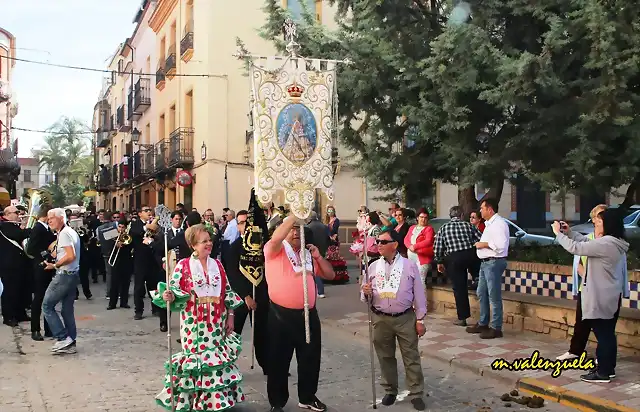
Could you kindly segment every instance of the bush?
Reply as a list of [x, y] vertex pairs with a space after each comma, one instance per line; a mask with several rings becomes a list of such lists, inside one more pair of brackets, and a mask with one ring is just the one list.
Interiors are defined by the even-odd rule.
[[[527, 246], [517, 245], [509, 249], [509, 260], [514, 261], [543, 263], [548, 264], [554, 264], [571, 266], [573, 263], [573, 256], [566, 251], [565, 249], [558, 245], [545, 246], [537, 245], [531, 245]], [[630, 241], [630, 247], [627, 256], [628, 269], [633, 270], [640, 269], [640, 254], [637, 252], [640, 251], [640, 240], [636, 239]]]

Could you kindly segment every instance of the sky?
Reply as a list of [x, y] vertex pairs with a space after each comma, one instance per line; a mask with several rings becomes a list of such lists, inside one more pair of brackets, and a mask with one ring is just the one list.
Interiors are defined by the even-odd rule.
[[[135, 27], [132, 22], [142, 0], [0, 0], [0, 26], [16, 36], [16, 57], [32, 60], [77, 66], [104, 69], [121, 42], [131, 35]], [[105, 73], [73, 70], [20, 62], [16, 62], [13, 73], [12, 90], [19, 105], [18, 115], [13, 119], [13, 127], [41, 130], [48, 128], [63, 116], [80, 119], [90, 126], [93, 114], [93, 108], [97, 101]], [[19, 131], [14, 130], [11, 135], [18, 138], [19, 157], [30, 157], [32, 149], [41, 145], [44, 134]]]

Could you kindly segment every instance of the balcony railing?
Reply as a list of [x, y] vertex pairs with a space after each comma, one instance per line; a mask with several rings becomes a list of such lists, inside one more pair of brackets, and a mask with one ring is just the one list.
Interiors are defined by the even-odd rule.
[[110, 118], [110, 129], [111, 135], [113, 135], [117, 134], [117, 118], [116, 114], [112, 114]]
[[140, 144], [139, 156], [140, 160], [139, 171], [136, 171], [136, 174], [143, 177], [154, 173], [155, 146], [152, 144]]
[[140, 172], [141, 164], [141, 157], [140, 150], [136, 151], [138, 152], [135, 152], [132, 160], [131, 169], [131, 179], [134, 181], [138, 181], [139, 179], [142, 175]]
[[150, 85], [150, 79], [146, 77], [141, 77], [135, 85], [129, 88], [128, 101], [128, 119], [136, 121], [140, 119], [143, 114], [149, 107], [151, 103], [149, 83]]
[[185, 30], [184, 35], [180, 43], [181, 59], [186, 62], [188, 62], [192, 58], [193, 54], [193, 25], [192, 23], [185, 26]]
[[110, 142], [110, 130], [98, 129], [96, 133], [96, 146], [99, 148], [105, 148], [109, 146]]
[[166, 77], [170, 79], [172, 79], [174, 76], [176, 72], [176, 49], [175, 45], [172, 45], [169, 49], [169, 53], [165, 61], [165, 65], [164, 65]]
[[114, 165], [110, 168], [111, 176], [111, 185], [114, 186], [118, 186], [119, 182], [118, 165]]
[[169, 141], [169, 148], [167, 157], [168, 167], [183, 167], [192, 165], [194, 163], [193, 148], [194, 128], [182, 127], [175, 130], [170, 134]]
[[162, 66], [157, 69], [156, 74], [156, 88], [160, 90], [164, 89], [165, 83], [165, 69], [163, 64]]
[[97, 185], [96, 186], [97, 191], [102, 192], [108, 192], [111, 185], [112, 185], [111, 172], [110, 168], [106, 167], [102, 167], [98, 173]]
[[117, 126], [119, 131], [123, 132], [127, 132], [131, 129], [130, 124], [126, 118], [125, 116], [126, 110], [126, 105], [120, 105], [122, 106], [118, 107], [116, 116], [117, 118]]
[[154, 170], [156, 173], [165, 170], [167, 167], [167, 159], [166, 159], [169, 140], [168, 139], [164, 139], [155, 144], [154, 157]]

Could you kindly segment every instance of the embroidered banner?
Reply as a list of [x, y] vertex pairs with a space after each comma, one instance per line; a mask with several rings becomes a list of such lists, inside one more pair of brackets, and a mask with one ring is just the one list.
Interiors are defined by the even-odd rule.
[[247, 225], [245, 231], [242, 235], [242, 250], [240, 256], [240, 271], [254, 286], [258, 286], [262, 281], [264, 277], [264, 256], [263, 247], [266, 242], [266, 237], [268, 233], [265, 215], [256, 198], [254, 189], [252, 189], [248, 210], [249, 214], [247, 220]]
[[284, 198], [294, 215], [303, 219], [308, 217], [314, 206], [317, 188], [321, 190], [333, 201], [332, 134], [334, 126], [336, 103], [336, 76], [335, 63], [318, 60], [310, 60], [297, 56], [285, 58], [268, 58], [251, 62], [250, 69], [253, 96], [252, 111], [254, 130], [255, 184], [256, 194], [261, 204], [270, 204], [273, 195], [279, 190], [284, 191]]

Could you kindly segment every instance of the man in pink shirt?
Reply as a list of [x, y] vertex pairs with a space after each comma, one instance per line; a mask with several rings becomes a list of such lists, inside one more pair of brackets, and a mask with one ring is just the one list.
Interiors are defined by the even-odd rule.
[[[295, 349], [298, 366], [298, 395], [300, 408], [318, 412], [323, 412], [328, 409], [316, 396], [319, 377], [321, 353], [321, 326], [316, 307], [316, 292], [314, 276], [319, 276], [328, 280], [334, 279], [335, 275], [331, 264], [323, 258], [315, 246], [307, 245], [307, 252], [301, 257], [300, 222], [293, 216], [288, 216], [275, 230], [271, 238], [264, 246], [265, 264], [265, 273], [271, 302], [268, 318], [269, 342], [269, 361], [267, 385], [268, 397], [272, 412], [283, 412], [289, 397], [288, 388], [288, 369]], [[306, 269], [309, 309], [310, 343], [306, 344], [304, 323], [303, 264]]]
[[401, 256], [397, 251], [399, 240], [393, 229], [381, 231], [376, 240], [382, 258], [371, 264], [368, 269], [367, 278], [363, 283], [361, 300], [365, 301], [365, 296], [372, 309], [374, 332], [373, 341], [380, 365], [386, 394], [381, 401], [382, 405], [389, 406], [395, 403], [398, 392], [398, 380], [397, 361], [395, 356], [397, 339], [406, 372], [406, 380], [412, 405], [416, 410], [423, 411], [426, 406], [422, 398], [424, 391], [424, 379], [418, 347], [418, 340], [426, 331], [424, 321], [427, 311], [425, 289], [416, 263]]

